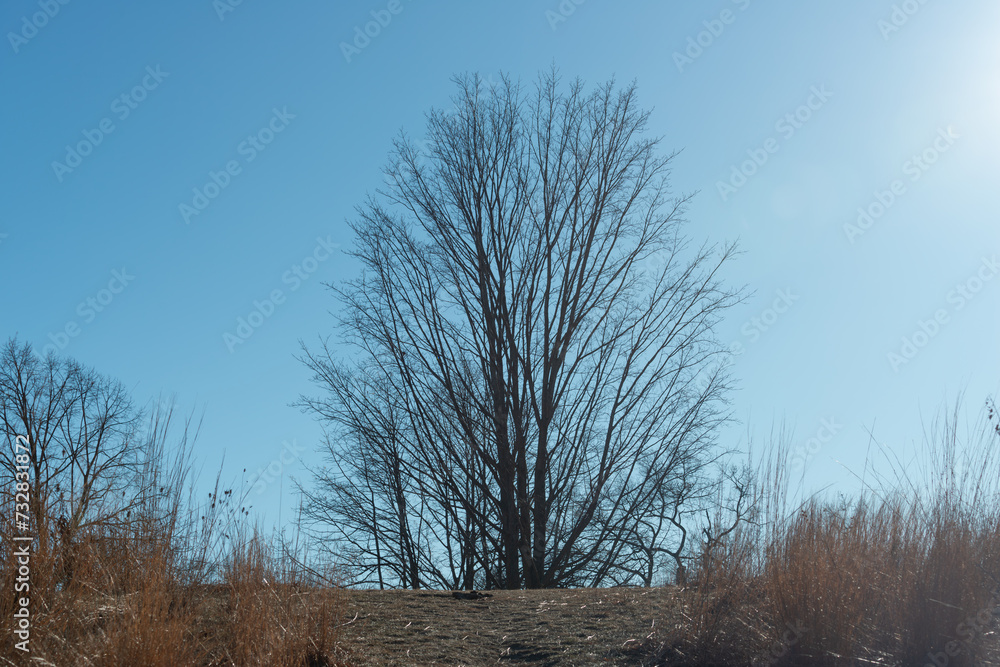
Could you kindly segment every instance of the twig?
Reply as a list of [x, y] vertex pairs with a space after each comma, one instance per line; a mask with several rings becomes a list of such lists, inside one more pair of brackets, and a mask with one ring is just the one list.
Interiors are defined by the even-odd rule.
[[358, 618], [358, 616], [359, 612], [356, 612], [355, 617], [350, 620], [350, 621], [334, 626], [334, 629], [346, 626], [351, 624], [355, 622]]

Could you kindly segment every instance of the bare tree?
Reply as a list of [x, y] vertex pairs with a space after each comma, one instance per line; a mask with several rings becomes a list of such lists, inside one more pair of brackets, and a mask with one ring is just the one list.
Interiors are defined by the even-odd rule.
[[354, 352], [342, 361], [327, 344], [302, 356], [326, 394], [301, 402], [331, 427], [327, 447], [332, 462], [309, 495], [307, 513], [353, 544], [364, 568], [392, 570], [395, 582], [514, 588], [588, 585], [648, 579], [650, 554], [661, 553], [683, 501], [713, 456], [717, 427], [726, 417], [726, 352], [713, 336], [713, 325], [742, 294], [722, 287], [717, 272], [735, 252], [734, 246], [690, 248], [681, 230], [688, 196], [672, 197], [667, 183], [672, 155], [659, 155], [659, 140], [645, 135], [649, 114], [638, 107], [634, 85], [619, 90], [612, 81], [589, 93], [576, 81], [564, 92], [554, 71], [529, 92], [507, 79], [489, 89], [475, 76], [458, 77], [454, 113], [431, 112], [422, 153], [405, 135], [398, 139], [386, 170], [387, 186], [358, 211], [356, 256], [365, 268], [360, 277], [334, 289], [344, 305], [340, 328]]
[[0, 460], [5, 477], [11, 480], [15, 478], [14, 440], [20, 436], [26, 438], [30, 452], [30, 516], [37, 531], [40, 549], [47, 550], [56, 533], [67, 543], [82, 529], [96, 522], [111, 520], [128, 512], [133, 495], [125, 492], [134, 483], [139, 459], [133, 441], [138, 431], [140, 413], [136, 410], [128, 393], [121, 384], [73, 361], [50, 355], [43, 359], [34, 354], [30, 345], [11, 338], [0, 352], [0, 424], [5, 444]]

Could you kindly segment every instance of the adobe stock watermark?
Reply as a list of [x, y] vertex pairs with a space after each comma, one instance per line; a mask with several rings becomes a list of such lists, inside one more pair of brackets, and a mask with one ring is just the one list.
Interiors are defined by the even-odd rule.
[[[787, 313], [800, 296], [793, 293], [790, 288], [776, 290], [776, 296], [770, 306], [764, 310], [757, 316], [750, 318], [742, 325], [740, 330], [741, 334], [749, 339], [747, 343], [754, 343], [760, 339], [762, 335], [773, 327], [783, 315]], [[737, 356], [741, 355], [746, 351], [746, 347], [742, 341], [734, 341], [728, 347], [730, 354]]]
[[278, 134], [282, 133], [296, 116], [288, 112], [287, 107], [281, 109], [273, 108], [271, 119], [256, 132], [249, 135], [236, 146], [236, 153], [243, 157], [242, 165], [239, 159], [228, 160], [220, 171], [209, 170], [208, 179], [202, 186], [193, 188], [193, 196], [190, 203], [184, 202], [177, 207], [185, 224], [190, 224], [192, 218], [200, 215], [231, 183], [234, 178], [242, 173], [244, 165], [252, 162], [274, 141]]
[[[687, 45], [683, 52], [675, 51], [672, 57], [679, 72], [683, 73], [686, 66], [691, 65], [704, 54], [705, 50], [711, 47], [725, 31], [727, 26], [734, 24], [738, 18], [738, 14], [728, 8], [721, 11], [718, 17], [703, 21], [704, 30], [687, 38]], [[737, 5], [741, 12], [746, 10], [751, 4], [752, 0], [731, 0], [733, 4]]]
[[264, 492], [268, 486], [279, 478], [283, 473], [286, 467], [290, 466], [299, 460], [306, 449], [303, 445], [298, 447], [296, 439], [283, 441], [281, 451], [278, 457], [274, 459], [265, 467], [260, 467], [252, 481], [252, 491], [258, 496]]
[[759, 147], [746, 150], [748, 159], [739, 164], [732, 165], [730, 175], [727, 181], [717, 181], [716, 187], [723, 202], [725, 202], [740, 189], [780, 150], [782, 141], [788, 141], [812, 119], [815, 113], [821, 109], [833, 95], [824, 85], [811, 86], [810, 93], [804, 103], [791, 112], [785, 114], [775, 122], [774, 128], [781, 138], [770, 137]]
[[[51, 165], [57, 180], [61, 183], [66, 175], [70, 174], [83, 163], [84, 159], [93, 153], [97, 146], [101, 145], [107, 136], [116, 130], [116, 126], [111, 117], [104, 117], [95, 128], [82, 130], [83, 138], [72, 145], [65, 145], [66, 152], [63, 162], [53, 161]], [[119, 121], [125, 121], [131, 114], [170, 74], [161, 70], [161, 65], [155, 67], [147, 66], [144, 75], [140, 81], [128, 91], [114, 98], [110, 105], [110, 110]]]
[[353, 40], [349, 42], [342, 41], [339, 46], [346, 61], [349, 65], [352, 60], [370, 45], [372, 41], [380, 35], [384, 29], [390, 25], [394, 17], [402, 13], [405, 8], [401, 0], [389, 0], [384, 8], [370, 11], [372, 19], [361, 26], [357, 24], [354, 28]]
[[25, 653], [30, 652], [29, 646], [31, 631], [31, 601], [30, 596], [31, 576], [31, 546], [35, 537], [31, 532], [32, 521], [29, 513], [31, 502], [31, 472], [33, 468], [31, 457], [31, 444], [27, 437], [17, 434], [14, 439], [15, 487], [13, 526], [22, 534], [10, 537], [17, 547], [13, 551], [11, 561], [12, 569], [17, 575], [14, 579], [14, 592], [22, 595], [15, 599], [14, 624], [13, 633], [20, 641], [14, 644], [15, 648]]
[[909, 21], [913, 17], [927, 4], [928, 0], [904, 0], [903, 2], [892, 6], [892, 11], [887, 19], [880, 19], [877, 24], [884, 41], [888, 42], [891, 36], [902, 29]]
[[212, 5], [221, 23], [225, 20], [227, 14], [234, 12], [236, 8], [242, 4], [244, 0], [213, 0]]
[[[981, 608], [976, 614], [971, 614], [958, 624], [955, 629], [955, 634], [966, 644], [973, 642], [977, 636], [985, 635], [1000, 616], [1000, 585], [996, 585], [992, 590], [986, 607]], [[935, 653], [928, 652], [925, 667], [947, 667], [952, 658], [958, 657], [962, 652], [964, 645], [955, 639], [946, 643], [942, 651]]]
[[556, 31], [559, 25], [566, 22], [576, 11], [578, 7], [586, 2], [586, 0], [562, 0], [555, 10], [550, 9], [545, 11], [545, 17], [549, 24], [552, 31]]
[[22, 16], [20, 30], [16, 33], [12, 31], [7, 33], [8, 40], [15, 54], [18, 54], [21, 48], [38, 35], [40, 30], [47, 26], [51, 20], [60, 13], [61, 7], [69, 4], [71, 0], [39, 0], [37, 4], [41, 11], [35, 12], [29, 16]]
[[46, 356], [49, 352], [56, 353], [60, 352], [68, 346], [71, 339], [78, 337], [82, 332], [82, 325], [87, 325], [93, 322], [99, 314], [108, 308], [118, 295], [122, 293], [135, 278], [124, 266], [120, 271], [116, 269], [111, 272], [111, 278], [108, 282], [106, 287], [99, 290], [95, 295], [87, 297], [77, 305], [75, 312], [80, 319], [69, 320], [63, 327], [55, 332], [50, 332], [47, 337], [51, 342], [45, 345], [42, 350], [42, 356]]
[[951, 321], [952, 316], [965, 308], [1000, 272], [1000, 267], [996, 255], [989, 258], [983, 257], [980, 266], [972, 276], [957, 285], [946, 294], [946, 302], [951, 308], [938, 308], [928, 320], [918, 320], [916, 330], [910, 335], [902, 337], [899, 349], [888, 353], [887, 360], [894, 373], [898, 373], [901, 366], [909, 364]]
[[[905, 181], [900, 178], [891, 182], [886, 190], [876, 190], [873, 194], [873, 199], [866, 205], [858, 208], [857, 212], [858, 216], [855, 223], [844, 223], [843, 229], [848, 241], [853, 245], [858, 237], [862, 236], [880, 220], [908, 190]], [[921, 152], [912, 156], [904, 162], [901, 168], [903, 174], [912, 183], [919, 181], [943, 155], [951, 149], [960, 136], [950, 124], [947, 128], [939, 129], [933, 142]]]
[[[278, 307], [286, 303], [287, 295], [282, 289], [275, 288], [262, 300], [254, 300], [252, 309], [246, 317], [238, 317], [233, 334], [227, 331], [222, 334], [223, 341], [230, 353], [235, 352], [236, 348], [244, 343], [268, 320], [273, 316]], [[328, 260], [332, 255], [334, 250], [340, 247], [340, 243], [333, 243], [328, 235], [325, 239], [317, 236], [317, 244], [311, 253], [283, 273], [281, 277], [282, 284], [289, 286], [288, 293], [296, 292], [319, 268], [320, 264]]]
[[752, 665], [771, 665], [776, 663], [787, 654], [791, 647], [795, 646], [809, 629], [800, 621], [793, 623], [786, 623], [787, 630], [783, 634], [780, 639], [776, 641], [765, 651], [752, 660]]
[[2, 246], [5, 239], [6, 240], [9, 236], [9, 235], [5, 233], [0, 233], [0, 246]]
[[790, 464], [793, 469], [798, 469], [802, 468], [817, 455], [824, 445], [832, 441], [839, 432], [843, 429], [843, 425], [838, 423], [835, 418], [821, 419], [820, 427], [812, 437], [806, 440], [804, 444], [796, 447], [790, 460]]

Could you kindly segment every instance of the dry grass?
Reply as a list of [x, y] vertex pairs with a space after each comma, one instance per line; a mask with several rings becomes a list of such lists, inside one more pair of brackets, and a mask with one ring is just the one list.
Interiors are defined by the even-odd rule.
[[[24, 664], [29, 657], [34, 664], [66, 666], [81, 665], [116, 667], [271, 665], [278, 667], [315, 667], [341, 664], [337, 626], [343, 597], [338, 588], [315, 586], [305, 570], [257, 535], [235, 542], [227, 555], [223, 581], [216, 583], [190, 583], [180, 570], [184, 567], [167, 538], [150, 546], [150, 540], [131, 536], [104, 540], [96, 530], [76, 554], [81, 564], [70, 581], [65, 578], [61, 548], [31, 558], [31, 626], [30, 655], [17, 651], [9, 622], [4, 624], [0, 661], [6, 664]], [[4, 590], [13, 590], [14, 572], [10, 558], [3, 561]], [[0, 614], [10, 619], [14, 611], [12, 595], [0, 596]]]
[[869, 468], [864, 475], [872, 480], [859, 497], [835, 502], [813, 497], [796, 507], [790, 507], [784, 458], [772, 453], [758, 475], [757, 521], [743, 525], [700, 573], [700, 586], [692, 592], [690, 622], [673, 634], [660, 635], [656, 658], [661, 664], [902, 665], [966, 666], [1000, 664], [997, 624], [1000, 606], [1000, 436], [996, 416], [989, 410], [966, 439], [959, 436], [959, 409], [933, 425], [920, 459], [904, 467], [887, 449], [883, 451], [892, 474], [882, 477]]
[[[20, 594], [30, 596], [30, 654], [16, 649], [12, 623], [4, 622], [0, 631], [0, 664], [113, 667], [208, 667], [264, 665], [278, 667], [316, 667], [345, 664], [338, 646], [337, 626], [342, 603], [339, 589], [326, 584], [333, 576], [307, 566], [300, 559], [301, 550], [281, 539], [265, 540], [251, 525], [237, 493], [219, 490], [219, 480], [206, 502], [182, 501], [181, 489], [190, 489], [187, 426], [175, 457], [169, 460], [164, 449], [170, 416], [158, 413], [152, 418], [146, 463], [124, 508], [106, 507], [104, 515], [73, 529], [56, 517], [32, 517], [35, 537], [30, 556], [30, 590]], [[13, 593], [19, 564], [14, 557], [13, 488], [7, 485], [0, 498], [0, 584], [6, 593], [0, 596], [0, 616], [12, 620], [17, 597]], [[42, 507], [56, 506], [47, 498]]]
[[247, 665], [255, 664], [320, 667], [338, 663], [333, 658], [336, 647], [334, 626], [341, 603], [338, 589], [312, 587], [304, 584], [296, 566], [287, 560], [277, 558], [258, 534], [237, 545], [226, 573], [226, 585], [229, 593], [227, 609], [231, 636], [226, 664]]
[[[230, 492], [210, 494], [210, 504], [184, 514], [179, 503], [140, 505], [135, 519], [125, 523], [95, 523], [67, 542], [54, 535], [31, 559], [32, 664], [66, 666], [271, 666], [483, 664], [590, 665], [884, 665], [952, 667], [1000, 664], [1000, 638], [995, 621], [1000, 612], [1000, 453], [996, 416], [989, 412], [968, 440], [959, 439], [955, 415], [933, 430], [919, 465], [893, 464], [891, 478], [864, 473], [870, 481], [858, 498], [832, 501], [817, 497], [791, 506], [783, 457], [773, 452], [759, 471], [754, 500], [756, 513], [711, 554], [704, 554], [693, 585], [684, 588], [523, 591], [495, 591], [483, 600], [457, 600], [445, 591], [346, 591], [292, 557], [300, 551], [247, 527]], [[0, 586], [12, 592], [16, 575], [9, 524], [1, 532]], [[15, 647], [10, 624], [4, 624], [0, 664], [28, 664]], [[14, 610], [14, 595], [0, 595], [0, 616], [10, 619]], [[10, 521], [9, 493], [0, 520]]]

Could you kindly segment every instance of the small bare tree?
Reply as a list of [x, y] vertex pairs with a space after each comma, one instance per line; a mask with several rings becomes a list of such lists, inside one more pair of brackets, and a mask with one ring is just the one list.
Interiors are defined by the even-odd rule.
[[365, 268], [360, 277], [334, 289], [344, 305], [341, 330], [356, 353], [343, 362], [326, 343], [302, 358], [326, 393], [302, 403], [331, 427], [327, 447], [332, 466], [321, 472], [306, 511], [355, 548], [359, 566], [378, 578], [391, 569], [396, 584], [436, 583], [510, 588], [590, 585], [648, 580], [651, 562], [676, 535], [677, 505], [689, 499], [713, 454], [717, 427], [726, 417], [726, 351], [713, 337], [713, 325], [741, 294], [721, 286], [718, 271], [735, 252], [734, 247], [690, 249], [681, 230], [688, 197], [671, 197], [667, 183], [672, 155], [659, 155], [659, 140], [645, 136], [649, 115], [637, 105], [635, 88], [604, 84], [589, 94], [578, 81], [564, 92], [554, 71], [528, 93], [510, 79], [487, 89], [478, 77], [459, 77], [455, 113], [431, 112], [423, 151], [401, 136], [386, 170], [388, 186], [359, 210], [355, 256]]
[[50, 355], [43, 359], [34, 354], [30, 345], [13, 338], [6, 342], [0, 354], [0, 425], [5, 445], [0, 458], [5, 484], [15, 479], [14, 440], [20, 436], [27, 438], [30, 454], [30, 516], [36, 530], [41, 551], [48, 550], [54, 537], [69, 545], [79, 531], [95, 523], [124, 517], [133, 496], [126, 491], [135, 481], [140, 452], [133, 442], [138, 431], [140, 415], [123, 385], [73, 361]]

